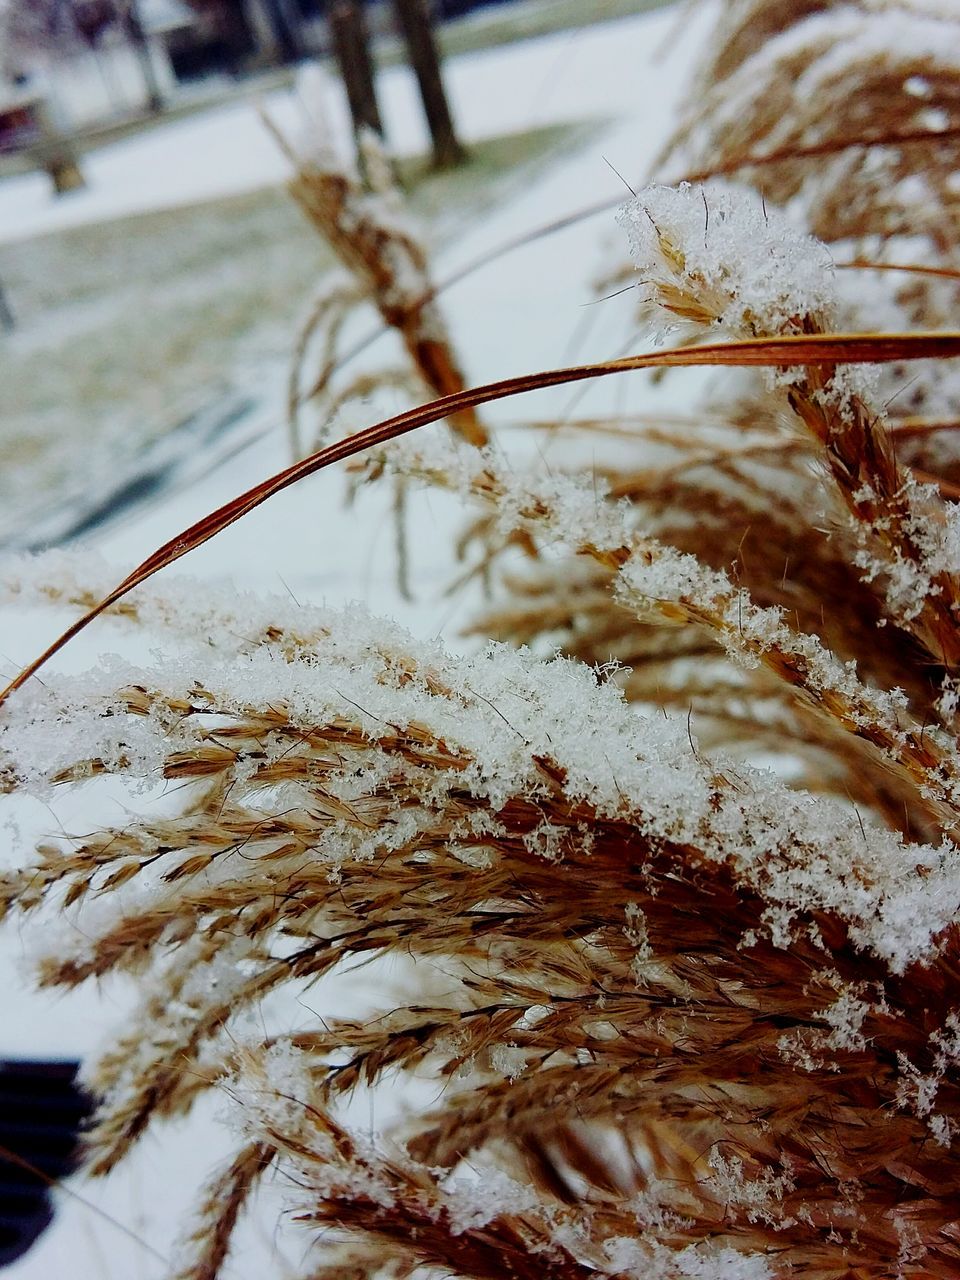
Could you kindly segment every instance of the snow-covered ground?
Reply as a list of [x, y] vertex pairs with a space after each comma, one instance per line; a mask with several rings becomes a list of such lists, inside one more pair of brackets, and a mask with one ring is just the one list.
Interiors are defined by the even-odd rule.
[[[621, 190], [611, 165], [633, 183], [644, 176], [665, 134], [691, 61], [711, 19], [711, 4], [699, 6], [664, 54], [660, 49], [677, 16], [671, 9], [450, 60], [447, 75], [457, 117], [467, 139], [563, 120], [609, 119], [603, 134], [555, 165], [454, 242], [435, 265], [440, 279], [512, 236]], [[333, 605], [358, 598], [423, 635], [443, 635], [453, 646], [470, 601], [441, 595], [452, 573], [449, 532], [461, 515], [458, 504], [433, 493], [412, 498], [409, 535], [416, 602], [401, 600], [394, 577], [388, 503], [372, 491], [345, 510], [342, 474], [327, 472], [285, 492], [186, 559], [183, 571], [201, 578]], [[442, 304], [472, 383], [530, 370], [617, 354], [629, 329], [630, 295], [588, 308], [594, 279], [622, 238], [611, 215], [587, 220], [492, 263], [447, 291]], [[0, 183], [0, 239], [253, 188], [282, 178], [284, 164], [250, 104], [218, 109], [114, 145], [87, 158], [88, 190], [55, 204], [41, 179], [29, 176]], [[105, 1185], [73, 1182], [82, 1200], [62, 1195], [55, 1224], [10, 1275], [38, 1280], [69, 1274], [77, 1280], [147, 1280], [160, 1275], [192, 1191], [223, 1146], [207, 1117], [143, 1143], [139, 1154]], [[274, 408], [247, 446], [211, 467], [197, 464], [194, 479], [169, 498], [89, 537], [85, 544], [116, 566], [116, 578], [178, 531], [286, 463], [279, 373]], [[30, 994], [20, 965], [33, 946], [28, 930], [15, 925], [0, 938], [0, 957], [7, 982], [0, 1029], [0, 1057], [78, 1054], [101, 1044], [127, 997], [113, 990], [53, 998]], [[63, 614], [3, 612], [2, 671], [8, 674], [32, 657], [68, 620]], [[425, 140], [413, 84], [400, 68], [385, 75], [383, 91], [394, 146], [403, 152], [423, 149]], [[273, 1252], [270, 1201], [258, 1212], [230, 1274], [238, 1280], [286, 1274]], [[675, 396], [674, 383], [652, 392], [644, 380], [627, 378], [587, 391], [591, 410]], [[564, 412], [574, 394], [561, 389], [490, 409], [488, 421], [503, 423]], [[96, 624], [62, 655], [61, 666], [80, 669], [119, 643], [108, 625]], [[20, 811], [25, 833], [83, 822], [82, 803], [66, 799], [55, 814]], [[293, 126], [301, 108], [290, 94], [270, 98], [266, 108], [282, 125]], [[363, 355], [368, 368], [387, 359], [390, 344], [384, 338]], [[549, 466], [549, 445], [538, 442], [541, 465]]]
[[[317, 130], [299, 93], [283, 91], [199, 113], [102, 148], [86, 157], [87, 189], [55, 199], [45, 176], [35, 173], [0, 181], [0, 279], [18, 326], [0, 339], [0, 406], [0, 545], [30, 546], [63, 536], [140, 479], [164, 472], [170, 447], [196, 449], [201, 436], [225, 400], [275, 401], [297, 317], [306, 311], [325, 260], [321, 245], [278, 185], [288, 175], [287, 161], [259, 118], [262, 107], [287, 136]], [[605, 24], [450, 60], [447, 76], [461, 133], [475, 145], [463, 187], [504, 189], [503, 159], [524, 151], [532, 166], [567, 143], [546, 135], [541, 125], [562, 136], [575, 123], [585, 132], [628, 108], [645, 52], [626, 41], [613, 45]], [[393, 66], [380, 79], [393, 149], [408, 156], [428, 150], [422, 112], [411, 72]], [[335, 84], [326, 110], [335, 135], [349, 135], [343, 96]], [[460, 227], [447, 215], [437, 233], [444, 243], [461, 237], [472, 216], [460, 201]], [[616, 196], [622, 188], [601, 163], [591, 175], [593, 186]], [[595, 66], [600, 55], [609, 67], [608, 80], [580, 70]], [[486, 166], [498, 146], [499, 156], [486, 183]], [[143, 457], [147, 447], [158, 446], [161, 457]]]
[[[263, 109], [287, 132], [311, 123], [295, 90], [271, 93], [260, 102], [240, 102], [201, 113], [96, 150], [83, 160], [87, 187], [62, 199], [53, 196], [45, 173], [16, 175], [0, 183], [0, 242], [149, 210], [155, 210], [243, 192], [285, 180], [290, 166], [260, 123]], [[444, 71], [453, 113], [465, 141], [533, 128], [546, 123], [612, 117], [632, 112], [641, 99], [654, 112], [643, 130], [657, 138], [658, 99], [672, 98], [671, 88], [649, 73], [652, 54], [675, 18], [668, 12], [559, 33], [449, 60]], [[429, 143], [415, 81], [406, 66], [386, 68], [377, 80], [391, 148], [400, 155], [423, 152]], [[350, 131], [345, 103], [340, 96], [331, 107], [331, 125], [340, 136]]]

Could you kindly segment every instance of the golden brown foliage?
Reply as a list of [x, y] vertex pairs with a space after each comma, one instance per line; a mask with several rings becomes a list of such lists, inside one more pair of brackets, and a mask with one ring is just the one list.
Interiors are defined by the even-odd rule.
[[[46, 656], [98, 614], [172, 635], [184, 653], [179, 667], [23, 688], [31, 666], [5, 690], [0, 786], [10, 792], [161, 778], [171, 793], [119, 823], [40, 846], [31, 864], [2, 882], [6, 910], [62, 912], [85, 926], [48, 950], [42, 981], [65, 988], [118, 971], [141, 976], [139, 1014], [88, 1074], [102, 1101], [87, 1143], [92, 1171], [112, 1170], [154, 1121], [188, 1111], [200, 1094], [219, 1088], [236, 1104], [238, 1154], [207, 1188], [180, 1276], [212, 1280], [224, 1263], [238, 1215], [261, 1178], [285, 1177], [298, 1219], [319, 1235], [305, 1278], [433, 1276], [735, 1280], [956, 1277], [960, 1269], [960, 928], [960, 749], [960, 520], [951, 501], [957, 451], [905, 454], [957, 429], [950, 369], [956, 334], [882, 335], [835, 291], [829, 261], [759, 199], [722, 187], [675, 191], [651, 187], [628, 213], [648, 325], [682, 331], [678, 345], [651, 355], [453, 393], [307, 458], [184, 531], [105, 597], [74, 583], [4, 584], [87, 610]], [[717, 115], [689, 120], [679, 140], [723, 164], [725, 150], [839, 147], [829, 165], [765, 167], [778, 199], [802, 196], [831, 241], [918, 230], [925, 265], [939, 272], [956, 251], [951, 136], [907, 148], [845, 149], [834, 94], [863, 95], [879, 130], [902, 137], [923, 122], [894, 84], [924, 75], [924, 109], [954, 110], [955, 54], [921, 68], [906, 39], [883, 59], [869, 52], [875, 14], [901, 6], [789, 5], [730, 3], [703, 99]], [[267, 607], [239, 624], [235, 607], [127, 593], [285, 486], [368, 447], [370, 479], [386, 470], [458, 491], [482, 508], [461, 546], [497, 591], [475, 631], [565, 658], [496, 647], [455, 659], [362, 618]], [[590, 478], [518, 474], [494, 452], [384, 447], [412, 427], [511, 393], [618, 371], [703, 365], [762, 367], [684, 418], [589, 420], [566, 430], [615, 447]], [[370, 285], [387, 320], [392, 282], [378, 274], [393, 233], [357, 214], [360, 192], [321, 170], [299, 177], [298, 196]], [[930, 411], [890, 412], [863, 361], [903, 362], [933, 356], [923, 382]], [[914, 273], [885, 298], [934, 328], [955, 280]], [[241, 1032], [244, 1013], [308, 988], [312, 1019], [279, 1036]], [[350, 1102], [368, 1092], [411, 1097], [406, 1114], [375, 1138], [351, 1123]], [[892, 185], [908, 173], [928, 177], [923, 219]], [[787, 111], [784, 87], [809, 74], [821, 90]], [[736, 114], [737, 136], [714, 136], [724, 112]], [[910, 11], [908, 30], [951, 22]], [[853, 314], [863, 332], [835, 332]]]

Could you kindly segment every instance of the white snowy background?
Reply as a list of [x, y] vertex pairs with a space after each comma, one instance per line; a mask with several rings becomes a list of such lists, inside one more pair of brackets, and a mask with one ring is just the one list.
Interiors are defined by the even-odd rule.
[[[690, 67], [713, 16], [713, 5], [703, 4], [663, 10], [451, 58], [444, 67], [454, 114], [465, 142], [559, 122], [595, 121], [601, 126], [478, 221], [465, 223], [432, 266], [439, 280], [514, 236], [597, 201], [626, 194], [614, 168], [633, 184], [644, 180], [670, 125]], [[454, 649], [471, 600], [442, 594], [452, 575], [449, 534], [463, 516], [458, 503], [436, 494], [417, 494], [410, 503], [413, 604], [398, 596], [388, 498], [371, 491], [345, 509], [343, 475], [328, 471], [278, 496], [186, 559], [178, 569], [204, 581], [335, 605], [358, 599], [424, 637], [439, 636]], [[624, 246], [612, 212], [586, 220], [501, 258], [444, 293], [442, 307], [471, 384], [621, 352], [631, 313], [629, 294], [587, 310], [598, 271]], [[0, 181], [0, 241], [11, 242], [49, 231], [268, 186], [286, 177], [286, 163], [260, 123], [256, 102], [212, 109], [102, 148], [86, 157], [87, 189], [55, 201], [42, 174]], [[143, 1142], [138, 1152], [105, 1184], [75, 1178], [59, 1197], [55, 1224], [9, 1275], [37, 1280], [148, 1280], [162, 1276], [195, 1189], [226, 1147], [212, 1108]], [[232, 449], [193, 461], [194, 481], [85, 539], [83, 545], [115, 568], [115, 579], [187, 525], [288, 462], [282, 395], [286, 368], [258, 374], [258, 411]], [[104, 1043], [130, 995], [114, 989], [41, 997], [28, 987], [29, 927], [16, 924], [0, 933], [0, 970], [5, 984], [0, 1016], [0, 1058], [79, 1056]], [[234, 1280], [283, 1279], [310, 1240], [273, 1230], [283, 1191], [274, 1187], [247, 1226], [229, 1274]], [[380, 89], [391, 148], [402, 155], [428, 147], [414, 81], [402, 66], [384, 72]], [[2, 673], [13, 674], [70, 620], [66, 613], [0, 609]], [[579, 410], [677, 404], [683, 378], [653, 390], [641, 374], [595, 387]], [[4, 857], [18, 857], [34, 833], [82, 825], [82, 798], [65, 798], [53, 811], [16, 813], [23, 830], [4, 829]], [[485, 417], [493, 424], [562, 413], [574, 399], [569, 388], [491, 407]], [[97, 623], [57, 660], [62, 669], [83, 669], [120, 643], [106, 623]], [[281, 127], [295, 133], [303, 124], [303, 104], [295, 92], [277, 92], [263, 105]], [[523, 444], [507, 429], [506, 440], [549, 467], [549, 443]], [[382, 364], [390, 351], [386, 340], [372, 345], [355, 368]], [[346, 108], [338, 96], [332, 102], [333, 128], [347, 134]], [[350, 332], [366, 332], [369, 317]], [[368, 425], [358, 410], [354, 427]]]

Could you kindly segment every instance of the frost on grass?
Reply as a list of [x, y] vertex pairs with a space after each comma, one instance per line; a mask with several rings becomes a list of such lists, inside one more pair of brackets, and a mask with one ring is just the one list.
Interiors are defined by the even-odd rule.
[[[54, 677], [15, 696], [2, 712], [0, 767], [5, 789], [46, 797], [59, 786], [83, 783], [94, 807], [104, 778], [178, 788], [118, 825], [42, 844], [35, 864], [5, 877], [7, 908], [59, 907], [68, 922], [40, 963], [44, 982], [66, 986], [120, 969], [144, 974], [143, 1001], [122, 1036], [85, 1073], [102, 1102], [88, 1141], [92, 1169], [109, 1171], [152, 1121], [185, 1111], [205, 1088], [222, 1086], [237, 1108], [239, 1152], [202, 1198], [181, 1275], [213, 1274], [225, 1255], [232, 1225], [256, 1184], [275, 1164], [294, 1180], [298, 1213], [333, 1231], [331, 1268], [393, 1249], [411, 1261], [467, 1275], [767, 1275], [766, 1234], [798, 1261], [824, 1220], [845, 1249], [885, 1194], [883, 1183], [859, 1182], [860, 1217], [822, 1171], [822, 1097], [849, 1116], [837, 1133], [837, 1184], [853, 1179], [858, 1127], [881, 1108], [894, 1162], [952, 1131], [957, 1038], [951, 1009], [919, 1036], [916, 1005], [929, 1001], [960, 905], [960, 853], [949, 839], [927, 846], [862, 821], [849, 805], [793, 790], [774, 775], [700, 748], [684, 720], [640, 711], [585, 663], [494, 645], [456, 659], [358, 611], [283, 615], [269, 628], [251, 608], [247, 636], [185, 649], [183, 663], [115, 664], [81, 677]], [[707, 614], [763, 656], [800, 644], [774, 612], [766, 622], [747, 599], [733, 628], [730, 582], [641, 541], [622, 563], [623, 588]], [[324, 993], [356, 964], [396, 955], [443, 975], [435, 997], [413, 995], [354, 1020], [323, 1015]], [[343, 1105], [355, 1087], [387, 1088], [424, 1074], [446, 1086], [429, 1110], [374, 1140], [351, 1131]], [[807, 680], [899, 734], [907, 713], [899, 697], [872, 694], [810, 641]], [[318, 1022], [263, 1042], [250, 1012], [307, 983]], [[28, 585], [44, 561], [7, 568], [7, 591], [54, 603], [78, 592], [70, 563], [52, 557], [49, 590]], [[538, 494], [535, 520], [575, 530], [597, 498], [568, 483]], [[162, 643], [199, 617], [176, 609], [176, 587], [167, 601], [134, 598], [125, 626], [156, 618]], [[628, 527], [616, 513], [592, 529], [594, 554], [622, 550]], [[807, 1098], [807, 1112], [783, 1111], [790, 1156], [768, 1137], [785, 1096]], [[865, 1054], [883, 1062], [876, 1095], [861, 1096]], [[503, 506], [532, 520], [533, 489], [517, 488]], [[465, 483], [506, 484], [481, 454]], [[229, 601], [215, 600], [203, 631], [230, 615]], [[758, 1106], [774, 1118], [764, 1127], [746, 1123]], [[752, 1083], [739, 1081], [747, 1036]], [[290, 643], [293, 621], [311, 643]], [[712, 1082], [691, 1105], [693, 1081]]]
[[[621, 216], [629, 231], [648, 321], [665, 312], [698, 332], [717, 327], [733, 338], [822, 333], [835, 326], [838, 307], [825, 247], [796, 230], [781, 211], [768, 210], [757, 194], [712, 183], [705, 187], [647, 187]], [[861, 365], [836, 368], [801, 368], [770, 374], [769, 389], [789, 406], [799, 429], [811, 433], [820, 444], [859, 549], [855, 561], [865, 581], [882, 583], [887, 616], [951, 667], [960, 659], [955, 637], [960, 594], [956, 540], [956, 507], [942, 501], [935, 486], [920, 484], [898, 460], [876, 395], [876, 377]]]
[[[870, 0], [836, 0], [783, 4], [762, 0], [728, 0], [718, 8], [716, 27], [706, 45], [708, 54], [687, 95], [688, 106], [662, 156], [665, 176], [736, 166], [736, 178], [764, 192], [767, 209], [786, 208], [797, 226], [827, 242], [837, 262], [853, 259], [921, 264], [935, 269], [956, 267], [960, 224], [956, 216], [956, 175], [960, 159], [958, 89], [960, 82], [960, 13], [954, 3], [874, 3]], [[865, 331], [952, 328], [957, 306], [956, 281], [933, 274], [840, 272], [842, 330]], [[931, 360], [881, 371], [879, 401], [889, 401], [894, 418], [949, 419], [956, 403], [957, 377], [954, 362]], [[951, 466], [956, 458], [949, 433], [934, 432], [903, 440], [903, 456], [927, 470], [934, 459]], [[755, 167], [739, 163], [752, 156], [767, 158]]]
[[[455, 486], [464, 497], [480, 497], [493, 506], [491, 525], [502, 539], [521, 530], [553, 548], [565, 547], [617, 571], [610, 584], [612, 595], [643, 623], [685, 623], [704, 628], [740, 671], [764, 670], [775, 677], [783, 694], [848, 736], [846, 750], [864, 742], [886, 767], [896, 769], [935, 811], [937, 822], [953, 833], [960, 794], [960, 758], [953, 735], [935, 726], [922, 725], [911, 715], [907, 696], [901, 688], [877, 689], [859, 675], [855, 659], [840, 660], [815, 633], [799, 633], [782, 607], [758, 607], [746, 589], [734, 583], [728, 573], [704, 565], [695, 555], [680, 551], [637, 530], [627, 503], [607, 503], [601, 486], [561, 474], [545, 480], [513, 474], [489, 451], [465, 458], [435, 451], [425, 460], [409, 446], [393, 447], [382, 460], [402, 473]], [[685, 688], [681, 672], [677, 687]]]
[[[40, 841], [33, 863], [3, 878], [5, 909], [60, 914], [61, 933], [44, 933], [41, 980], [64, 987], [126, 969], [143, 982], [141, 1007], [85, 1076], [102, 1101], [87, 1146], [92, 1171], [108, 1172], [157, 1119], [181, 1114], [212, 1087], [228, 1097], [238, 1152], [204, 1192], [179, 1275], [210, 1280], [225, 1262], [235, 1221], [260, 1180], [278, 1170], [320, 1246], [303, 1263], [310, 1280], [412, 1274], [585, 1280], [600, 1275], [650, 1280], [956, 1276], [960, 1038], [955, 982], [960, 910], [960, 765], [953, 722], [959, 654], [955, 509], [899, 461], [869, 372], [825, 367], [778, 375], [729, 421], [640, 424], [637, 436], [657, 451], [597, 475], [520, 474], [494, 450], [390, 448], [370, 466], [451, 488], [482, 507], [462, 544], [492, 578], [504, 552], [524, 551], [528, 578], [493, 606], [487, 630], [509, 640], [457, 657], [356, 611], [291, 610], [289, 602], [199, 598], [189, 586], [139, 593], [112, 611], [118, 630], [144, 629], [165, 649], [151, 665], [118, 658], [81, 677], [51, 677], [12, 698], [0, 716], [0, 786], [45, 801], [67, 785], [86, 789], [90, 829]], [[624, 216], [634, 243], [648, 318], [726, 337], [828, 333], [843, 312], [827, 253], [756, 196], [714, 185], [644, 191]], [[7, 563], [0, 575], [6, 601], [83, 609], [104, 589], [95, 571], [65, 557]], [[319, 160], [299, 190], [347, 255], [364, 236], [397, 231]], [[369, 1095], [412, 1103], [380, 1134], [355, 1121]], [[389, 310], [399, 269], [388, 251], [367, 256], [364, 270], [387, 268], [377, 305]], [[258, 1015], [294, 998], [296, 1024], [270, 1036]], [[110, 789], [123, 783], [131, 800], [118, 820]]]
[[831, 261], [825, 247], [811, 237], [802, 235], [780, 210], [767, 208], [755, 193], [712, 180], [707, 186], [647, 187], [620, 214], [621, 224], [626, 228], [640, 283], [652, 303], [673, 309], [681, 317], [751, 335], [800, 332], [804, 316], [827, 320], [837, 304]]
[[[900, 971], [927, 955], [960, 901], [956, 852], [950, 843], [938, 849], [902, 845], [895, 836], [876, 833], [866, 847], [857, 818], [814, 806], [769, 775], [737, 769], [736, 782], [722, 783], [726, 762], [704, 763], [692, 749], [685, 725], [634, 714], [613, 684], [599, 685], [590, 669], [562, 658], [540, 664], [521, 652], [492, 645], [474, 658], [451, 660], [433, 645], [421, 650], [408, 637], [402, 664], [382, 654], [390, 628], [353, 610], [347, 618], [329, 615], [331, 635], [362, 632], [378, 638], [378, 649], [358, 658], [350, 644], [321, 643], [308, 655], [282, 659], [267, 646], [225, 660], [192, 655], [189, 680], [178, 685], [171, 670], [110, 663], [91, 676], [49, 681], [14, 700], [0, 732], [5, 777], [21, 790], [49, 796], [51, 784], [107, 772], [148, 781], [188, 773], [200, 742], [229, 742], [235, 724], [260, 715], [265, 729], [255, 757], [231, 762], [235, 782], [256, 788], [258, 777], [275, 769], [279, 786], [293, 734], [350, 720], [361, 737], [348, 767], [326, 769], [324, 788], [330, 800], [348, 807], [380, 791], [408, 769], [376, 750], [385, 726], [402, 739], [426, 726], [451, 760], [452, 771], [428, 779], [417, 806], [394, 816], [388, 828], [344, 830], [336, 821], [320, 832], [312, 850], [316, 860], [334, 869], [348, 858], [365, 862], [426, 832], [450, 803], [449, 785], [467, 789], [489, 818], [496, 819], [514, 797], [545, 795], [544, 759], [562, 776], [564, 795], [602, 819], [632, 821], [646, 841], [698, 845], [700, 858], [728, 865], [745, 885], [764, 889], [766, 918], [779, 945], [790, 945], [793, 919], [825, 908], [843, 917], [854, 938]], [[716, 582], [692, 595], [690, 568], [671, 578], [665, 551], [654, 577], [643, 564], [624, 579], [638, 594], [687, 599], [693, 609], [716, 607]], [[812, 687], [865, 698], [853, 674], [811, 644], [807, 659]], [[570, 827], [545, 816], [523, 835], [523, 848], [537, 859], [562, 862]], [[777, 649], [788, 633], [774, 613], [761, 625], [748, 606], [746, 616], [758, 649]], [[870, 714], [895, 732], [898, 701], [874, 693]], [[484, 843], [482, 822], [461, 837], [467, 847]], [[211, 775], [230, 751], [207, 747]], [[295, 776], [284, 788], [290, 802], [302, 798]], [[282, 717], [283, 732], [269, 732], [271, 716]], [[748, 642], [751, 632], [737, 630], [737, 643]]]

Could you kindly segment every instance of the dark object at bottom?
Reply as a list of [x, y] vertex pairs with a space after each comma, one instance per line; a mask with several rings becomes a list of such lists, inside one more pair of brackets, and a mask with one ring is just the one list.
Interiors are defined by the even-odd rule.
[[76, 1085], [76, 1062], [7, 1062], [0, 1063], [0, 1268], [20, 1259], [50, 1223], [54, 1212], [49, 1190], [50, 1183], [69, 1174], [76, 1165], [77, 1134], [91, 1107]]

